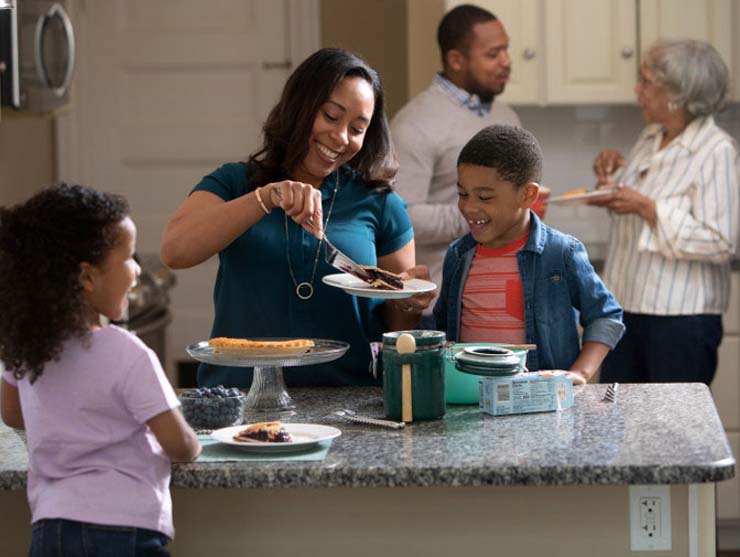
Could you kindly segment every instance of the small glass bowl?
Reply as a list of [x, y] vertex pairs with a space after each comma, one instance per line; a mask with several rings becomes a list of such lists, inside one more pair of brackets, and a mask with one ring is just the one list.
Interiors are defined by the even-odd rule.
[[236, 396], [214, 397], [192, 397], [186, 392], [179, 396], [182, 412], [187, 422], [195, 429], [216, 429], [243, 424], [245, 397], [243, 392]]

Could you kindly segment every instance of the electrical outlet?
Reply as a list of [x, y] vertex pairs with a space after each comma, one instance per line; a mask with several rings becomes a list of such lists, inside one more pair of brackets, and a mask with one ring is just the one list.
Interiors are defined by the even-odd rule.
[[670, 501], [670, 486], [664, 485], [639, 485], [629, 487], [630, 501], [631, 551], [659, 551], [672, 549]]

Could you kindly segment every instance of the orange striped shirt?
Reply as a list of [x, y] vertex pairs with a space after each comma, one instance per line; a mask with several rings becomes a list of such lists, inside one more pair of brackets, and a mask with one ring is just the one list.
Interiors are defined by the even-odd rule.
[[529, 233], [506, 246], [499, 248], [488, 248], [482, 245], [478, 246], [463, 290], [460, 338], [460, 342], [489, 342], [519, 344], [526, 343], [523, 290], [516, 254], [526, 243], [529, 237]]

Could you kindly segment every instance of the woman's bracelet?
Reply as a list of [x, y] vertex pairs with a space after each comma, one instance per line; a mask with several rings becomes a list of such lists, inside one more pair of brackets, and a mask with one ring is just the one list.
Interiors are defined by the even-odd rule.
[[255, 194], [258, 202], [261, 207], [265, 213], [265, 215], [270, 214], [270, 210], [268, 210], [260, 195], [260, 187], [255, 188]]

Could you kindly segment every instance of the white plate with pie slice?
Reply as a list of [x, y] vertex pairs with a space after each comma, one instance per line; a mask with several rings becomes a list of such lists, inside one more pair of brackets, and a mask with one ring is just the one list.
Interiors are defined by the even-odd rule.
[[596, 199], [610, 195], [618, 190], [614, 188], [608, 188], [592, 191], [588, 191], [584, 193], [557, 196], [549, 199], [546, 203], [550, 204], [567, 206], [573, 204], [584, 203], [590, 200]]
[[325, 284], [342, 289], [349, 294], [361, 297], [387, 299], [398, 299], [407, 298], [421, 293], [430, 292], [436, 289], [436, 285], [432, 282], [420, 279], [411, 279], [403, 281], [403, 290], [396, 290], [373, 288], [366, 282], [352, 275], [345, 273], [338, 273], [324, 276], [322, 280]]
[[292, 441], [288, 442], [236, 441], [233, 437], [251, 424], [246, 424], [219, 429], [211, 433], [211, 438], [221, 443], [237, 447], [248, 452], [271, 453], [284, 453], [304, 451], [316, 447], [320, 442], [330, 440], [340, 436], [342, 431], [334, 427], [319, 424], [297, 423], [283, 423], [283, 427], [292, 436]]

